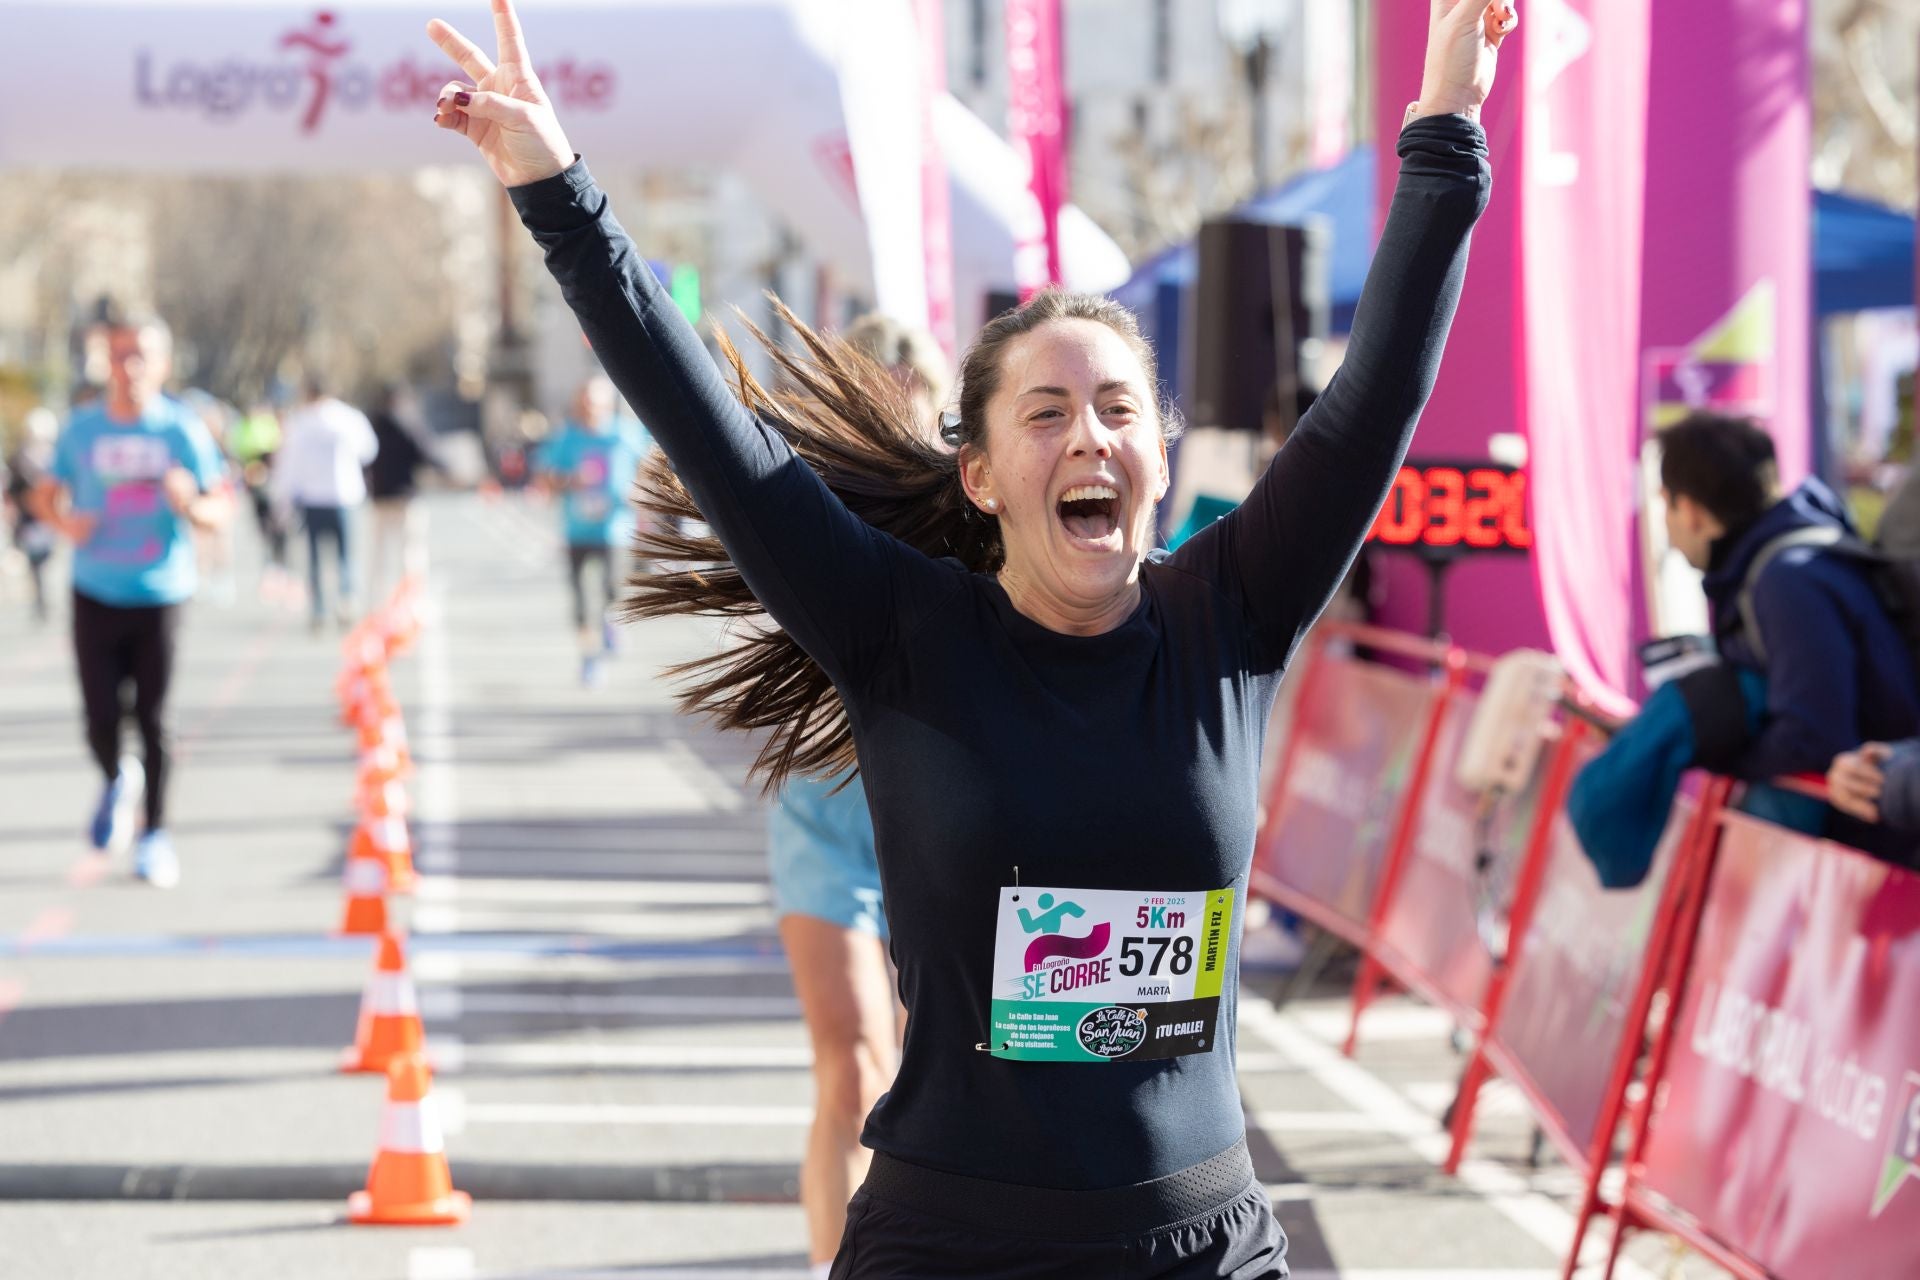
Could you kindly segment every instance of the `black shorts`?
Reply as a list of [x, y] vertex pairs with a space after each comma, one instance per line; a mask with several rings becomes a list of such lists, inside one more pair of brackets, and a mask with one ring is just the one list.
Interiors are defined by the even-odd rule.
[[[908, 1166], [876, 1153], [876, 1172], [849, 1203], [847, 1225], [829, 1280], [1151, 1280], [1285, 1280], [1287, 1240], [1241, 1146], [1199, 1167], [1187, 1190], [1213, 1203], [1155, 1227], [1152, 1215], [1118, 1231], [1105, 1229], [1099, 1209], [1081, 1216], [1064, 1192], [1038, 1191], [1041, 1209], [1014, 1208], [971, 1193], [985, 1184]], [[1032, 1190], [998, 1186], [1025, 1201]], [[1111, 1193], [1085, 1193], [1095, 1201]], [[1048, 1199], [1063, 1212], [1051, 1212]]]

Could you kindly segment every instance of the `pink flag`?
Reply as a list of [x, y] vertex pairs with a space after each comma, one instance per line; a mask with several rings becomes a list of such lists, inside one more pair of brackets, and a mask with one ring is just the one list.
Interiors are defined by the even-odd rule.
[[1028, 167], [1030, 189], [1038, 206], [1040, 224], [1031, 238], [1017, 249], [1016, 275], [1023, 301], [1045, 285], [1063, 281], [1058, 228], [1060, 211], [1067, 198], [1065, 95], [1062, 53], [1060, 0], [1006, 0], [1005, 14], [1009, 73], [1009, 121], [1013, 145]]
[[1554, 650], [1579, 686], [1617, 715], [1631, 712], [1634, 501], [1638, 428], [1637, 399], [1650, 0], [1555, 0], [1530, 7], [1524, 89], [1521, 206], [1524, 401], [1529, 441], [1536, 574]]

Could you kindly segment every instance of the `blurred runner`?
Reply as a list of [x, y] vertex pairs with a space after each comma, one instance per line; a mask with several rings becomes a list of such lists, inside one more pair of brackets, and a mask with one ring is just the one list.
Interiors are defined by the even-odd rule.
[[289, 524], [272, 500], [271, 483], [273, 461], [283, 439], [279, 418], [271, 405], [262, 402], [232, 424], [228, 438], [228, 451], [240, 469], [266, 553], [260, 581], [261, 596], [270, 603], [282, 603], [297, 597], [297, 587], [288, 565]]
[[[594, 376], [577, 390], [569, 418], [534, 451], [533, 472], [540, 485], [560, 499], [576, 630], [581, 652], [580, 682], [590, 688], [601, 683], [603, 662], [617, 644], [608, 611], [617, 597], [622, 574], [615, 567], [637, 524], [630, 492], [651, 441], [637, 420], [619, 415], [615, 390], [605, 376]], [[590, 594], [586, 580], [590, 568], [598, 574], [597, 589]]]
[[51, 474], [58, 431], [57, 417], [45, 407], [36, 407], [26, 415], [23, 440], [7, 461], [6, 497], [13, 516], [13, 542], [26, 561], [31, 584], [33, 613], [36, 620], [44, 623], [49, 615], [45, 570], [58, 534], [53, 526], [35, 515], [32, 496], [39, 484]]
[[273, 471], [274, 497], [281, 507], [298, 510], [307, 535], [311, 620], [316, 633], [325, 625], [326, 607], [321, 542], [331, 541], [336, 562], [336, 620], [343, 628], [351, 621], [354, 586], [351, 528], [351, 513], [364, 502], [367, 492], [362, 470], [377, 457], [378, 443], [366, 415], [329, 394], [317, 377], [309, 373], [303, 384], [305, 402], [285, 420], [283, 441]]
[[445, 472], [412, 389], [396, 383], [384, 389], [380, 404], [369, 418], [379, 450], [365, 472], [372, 513], [371, 545], [368, 569], [369, 601], [378, 606], [405, 576], [423, 580], [427, 569], [427, 511], [415, 502], [419, 469], [424, 465]]
[[[164, 823], [169, 754], [164, 719], [181, 606], [196, 590], [196, 567], [192, 531], [221, 525], [230, 514], [218, 448], [198, 417], [160, 392], [171, 370], [171, 334], [158, 318], [119, 316], [109, 322], [110, 383], [103, 402], [76, 412], [57, 442], [51, 472], [34, 495], [40, 514], [73, 542], [73, 636], [90, 748], [106, 782], [89, 830], [93, 846], [102, 850], [119, 845], [130, 829], [133, 807], [144, 789], [146, 828], [137, 845], [134, 874], [161, 888], [179, 880], [178, 861]], [[120, 757], [123, 688], [131, 683], [144, 760]]]

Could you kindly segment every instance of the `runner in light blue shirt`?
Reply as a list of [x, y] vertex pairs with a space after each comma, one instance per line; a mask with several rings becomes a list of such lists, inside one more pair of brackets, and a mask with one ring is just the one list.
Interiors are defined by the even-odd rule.
[[74, 590], [100, 603], [120, 607], [173, 605], [191, 598], [198, 583], [191, 522], [168, 500], [167, 474], [177, 468], [186, 470], [203, 494], [214, 490], [223, 480], [221, 457], [215, 442], [198, 417], [172, 398], [160, 394], [147, 402], [132, 421], [118, 421], [102, 402], [76, 412], [57, 442], [51, 475], [69, 491], [72, 514], [93, 519], [92, 535], [74, 547], [72, 573]]
[[[155, 318], [117, 318], [108, 327], [109, 384], [103, 400], [76, 413], [57, 442], [52, 466], [34, 497], [40, 515], [73, 543], [73, 638], [90, 750], [107, 783], [89, 829], [93, 846], [102, 851], [119, 846], [132, 831], [133, 809], [144, 793], [146, 825], [135, 852], [135, 874], [160, 888], [178, 883], [179, 865], [164, 823], [169, 756], [164, 721], [181, 606], [194, 592], [197, 580], [193, 530], [220, 528], [230, 513], [219, 452], [205, 425], [184, 406], [160, 392], [171, 370], [171, 338], [164, 324]], [[143, 745], [143, 760], [119, 757], [125, 686], [129, 685]]]
[[[631, 499], [637, 471], [652, 443], [643, 426], [633, 416], [620, 414], [613, 386], [603, 377], [594, 377], [576, 393], [571, 415], [534, 453], [533, 468], [544, 489], [560, 498], [575, 622], [582, 653], [581, 683], [591, 686], [600, 683], [602, 659], [616, 651], [616, 637], [608, 612], [617, 597], [624, 557], [619, 552], [634, 534], [638, 515]], [[602, 607], [598, 627], [593, 625], [585, 578], [589, 564], [599, 566]]]

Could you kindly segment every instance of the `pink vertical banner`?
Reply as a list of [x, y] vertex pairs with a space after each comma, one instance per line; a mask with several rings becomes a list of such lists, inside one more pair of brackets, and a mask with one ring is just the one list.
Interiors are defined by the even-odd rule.
[[1029, 188], [1038, 206], [1041, 224], [1037, 237], [1016, 247], [1016, 274], [1023, 300], [1045, 285], [1063, 281], [1058, 228], [1060, 211], [1067, 199], [1065, 95], [1060, 0], [1006, 0], [1005, 17], [1009, 79], [1009, 121], [1013, 145], [1027, 166]]
[[1631, 714], [1632, 618], [1646, 108], [1651, 0], [1562, 0], [1529, 8], [1530, 40], [1525, 69], [1526, 155], [1520, 185], [1524, 372], [1527, 402], [1535, 572], [1554, 650], [1574, 679], [1611, 713]]
[[954, 307], [954, 266], [951, 227], [949, 173], [934, 125], [934, 104], [946, 90], [943, 0], [914, 0], [921, 61], [921, 189], [928, 325], [931, 332], [951, 360], [956, 354], [958, 341]]
[[1783, 484], [1794, 485], [1808, 473], [1812, 455], [1810, 395], [1811, 310], [1810, 179], [1811, 119], [1807, 0], [1689, 0], [1662, 6], [1652, 40], [1647, 149], [1645, 284], [1642, 305], [1643, 418], [1650, 432], [1697, 407], [1755, 416], [1765, 422], [1775, 441]]
[[[1520, 190], [1523, 179], [1524, 69], [1534, 23], [1543, 5], [1519, 0], [1521, 24], [1500, 47], [1498, 81], [1483, 115], [1494, 178], [1491, 202], [1474, 232], [1464, 289], [1435, 388], [1411, 446], [1411, 458], [1458, 462], [1490, 458], [1492, 436], [1524, 433], [1522, 360]], [[1548, 633], [1528, 557], [1469, 555], [1445, 570], [1444, 630], [1457, 644], [1494, 655], [1520, 646], [1548, 647]], [[1406, 108], [1420, 93], [1431, 5], [1428, 0], [1376, 0], [1375, 100], [1378, 217], [1383, 222], [1400, 172], [1396, 141]], [[1373, 564], [1386, 582], [1376, 617], [1382, 624], [1417, 632], [1426, 629], [1431, 582], [1424, 566], [1407, 554], [1375, 552]]]

